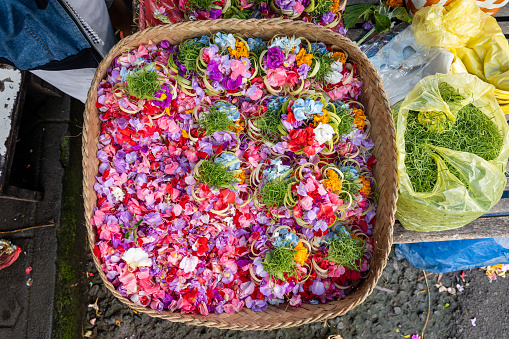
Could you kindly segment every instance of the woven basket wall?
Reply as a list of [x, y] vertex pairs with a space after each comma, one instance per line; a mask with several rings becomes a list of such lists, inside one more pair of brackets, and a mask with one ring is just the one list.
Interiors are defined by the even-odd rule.
[[90, 247], [92, 251], [96, 240], [95, 230], [90, 222], [97, 197], [93, 187], [98, 170], [98, 160], [96, 156], [100, 122], [96, 105], [98, 84], [104, 77], [114, 58], [126, 50], [134, 49], [150, 40], [156, 43], [166, 40], [175, 45], [186, 39], [222, 32], [235, 33], [246, 39], [250, 37], [258, 37], [268, 40], [277, 34], [292, 35], [341, 47], [358, 67], [363, 86], [360, 102], [365, 106], [365, 111], [371, 123], [370, 135], [375, 144], [374, 155], [377, 160], [374, 174], [379, 195], [374, 232], [374, 253], [367, 278], [349, 295], [341, 300], [316, 305], [304, 304], [297, 308], [284, 305], [268, 307], [266, 311], [257, 313], [245, 308], [241, 312], [233, 314], [211, 314], [207, 316], [156, 311], [151, 309], [138, 306], [119, 294], [108, 280], [100, 267], [100, 261], [94, 256], [96, 266], [107, 288], [121, 301], [137, 311], [146, 313], [151, 316], [188, 324], [238, 330], [268, 330], [296, 326], [324, 320], [342, 315], [361, 303], [370, 295], [385, 267], [392, 243], [392, 236], [397, 196], [397, 176], [395, 134], [394, 125], [386, 95], [382, 88], [382, 82], [377, 71], [360, 49], [348, 39], [323, 27], [307, 23], [276, 19], [262, 20], [246, 20], [231, 19], [227, 20], [200, 21], [154, 27], [135, 34], [120, 41], [108, 54], [98, 67], [89, 92], [85, 111], [83, 133], [83, 190], [86, 224]]

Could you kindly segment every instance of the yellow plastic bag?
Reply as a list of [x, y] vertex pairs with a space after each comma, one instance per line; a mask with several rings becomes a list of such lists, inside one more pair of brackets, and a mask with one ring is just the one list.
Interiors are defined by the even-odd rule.
[[[399, 193], [396, 216], [404, 227], [410, 230], [427, 232], [451, 229], [463, 226], [490, 210], [500, 200], [507, 181], [504, 172], [509, 155], [509, 128], [501, 109], [494, 96], [494, 87], [484, 82], [477, 77], [469, 74], [446, 75], [438, 74], [422, 79], [409, 94], [399, 108], [396, 126], [396, 138], [398, 154]], [[494, 122], [503, 136], [503, 144], [499, 157], [489, 162], [471, 153], [454, 151], [446, 148], [430, 146], [437, 164], [438, 175], [437, 182], [432, 192], [427, 193], [415, 192], [405, 167], [405, 133], [409, 110], [422, 112], [431, 111], [442, 111], [455, 117], [460, 108], [471, 102]], [[438, 84], [445, 81], [467, 99], [458, 106], [450, 107], [441, 99]], [[462, 183], [447, 167], [445, 161], [469, 181], [468, 187]]]
[[416, 13], [413, 20], [413, 24], [415, 31], [415, 37], [418, 42], [424, 45], [433, 47], [454, 48], [464, 46], [470, 38], [478, 35], [481, 31], [487, 16], [486, 14], [479, 9], [474, 0], [455, 0], [445, 7], [441, 5], [433, 5], [429, 7], [424, 7]]
[[454, 48], [450, 51], [456, 55], [456, 59], [451, 69], [452, 73], [460, 73], [462, 69], [469, 73], [477, 76], [483, 80], [494, 85], [497, 89], [509, 91], [509, 44], [495, 18], [488, 17], [480, 33], [468, 40], [467, 44], [464, 47]]
[[[495, 18], [487, 15], [476, 5], [474, 0], [454, 0], [448, 6], [436, 5], [423, 8], [416, 13], [413, 21], [416, 41], [428, 46], [449, 48], [456, 57], [451, 67], [451, 73], [468, 73], [473, 74], [485, 81], [492, 84], [498, 89], [504, 91], [509, 91], [509, 44]], [[509, 93], [499, 92], [496, 96], [500, 104], [505, 106], [509, 101]]]

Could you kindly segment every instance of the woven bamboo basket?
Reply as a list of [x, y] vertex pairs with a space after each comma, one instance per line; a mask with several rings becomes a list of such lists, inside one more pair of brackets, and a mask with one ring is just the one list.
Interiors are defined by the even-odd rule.
[[318, 305], [303, 304], [297, 308], [286, 305], [270, 306], [263, 312], [254, 312], [246, 308], [236, 314], [210, 314], [206, 316], [200, 315], [175, 313], [167, 311], [158, 311], [138, 306], [120, 294], [107, 279], [101, 268], [101, 264], [98, 258], [94, 256], [94, 262], [107, 288], [121, 301], [136, 311], [143, 312], [151, 316], [187, 324], [237, 330], [268, 330], [291, 327], [321, 321], [344, 314], [364, 301], [373, 290], [386, 264], [392, 243], [392, 236], [398, 189], [396, 158], [395, 131], [389, 104], [378, 73], [371, 63], [355, 44], [348, 39], [326, 28], [308, 23], [277, 19], [261, 20], [247, 20], [230, 19], [226, 20], [200, 21], [154, 27], [135, 34], [124, 39], [114, 46], [98, 67], [88, 94], [84, 118], [82, 155], [83, 155], [83, 192], [85, 208], [85, 216], [90, 248], [92, 252], [96, 241], [96, 234], [90, 221], [97, 201], [97, 196], [93, 187], [98, 170], [98, 160], [96, 156], [100, 122], [96, 105], [98, 84], [104, 77], [114, 58], [123, 52], [137, 47], [150, 40], [156, 43], [166, 40], [175, 45], [186, 39], [214, 34], [219, 31], [238, 34], [244, 38], [257, 37], [268, 40], [277, 34], [293, 35], [341, 47], [358, 67], [363, 86], [360, 102], [365, 106], [365, 112], [371, 123], [370, 135], [375, 145], [373, 153], [377, 160], [374, 172], [379, 196], [374, 233], [374, 251], [369, 272], [360, 285], [343, 299]]

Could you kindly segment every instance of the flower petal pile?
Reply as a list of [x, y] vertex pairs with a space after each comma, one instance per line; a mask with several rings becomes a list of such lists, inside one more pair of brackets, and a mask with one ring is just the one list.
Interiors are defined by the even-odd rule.
[[286, 301], [294, 307], [306, 302], [313, 304], [342, 298], [357, 285], [368, 271], [373, 249], [372, 229], [375, 222], [376, 198], [372, 168], [376, 161], [371, 152], [374, 145], [368, 136], [370, 125], [357, 98], [362, 90], [356, 67], [343, 52], [302, 38], [279, 36], [267, 41], [218, 33], [172, 45], [166, 40], [157, 45], [151, 42], [116, 57], [99, 87], [97, 105], [102, 123], [97, 154], [99, 168], [94, 186], [97, 202], [91, 222], [97, 235], [94, 253], [100, 260], [107, 278], [121, 294], [136, 304], [154, 309], [199, 314], [239, 312], [244, 306], [257, 312]]

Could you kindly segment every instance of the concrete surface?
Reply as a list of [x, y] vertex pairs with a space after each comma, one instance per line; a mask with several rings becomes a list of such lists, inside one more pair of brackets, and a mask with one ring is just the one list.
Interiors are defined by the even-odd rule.
[[[7, 199], [0, 196], [0, 238], [6, 238], [22, 248], [23, 252], [14, 264], [0, 272], [0, 338], [51, 338], [55, 278], [56, 274], [55, 263], [57, 255], [57, 244], [56, 231], [60, 218], [60, 202], [62, 191], [62, 179], [64, 171], [60, 161], [60, 145], [68, 127], [70, 97], [59, 98], [43, 96], [35, 92], [28, 92], [18, 137], [10, 183], [23, 189], [38, 190], [43, 193], [43, 200], [39, 202], [30, 202]], [[2, 234], [2, 232], [16, 230], [37, 225], [53, 224], [55, 225], [27, 231]], [[29, 265], [33, 268], [29, 275], [24, 272]]]

